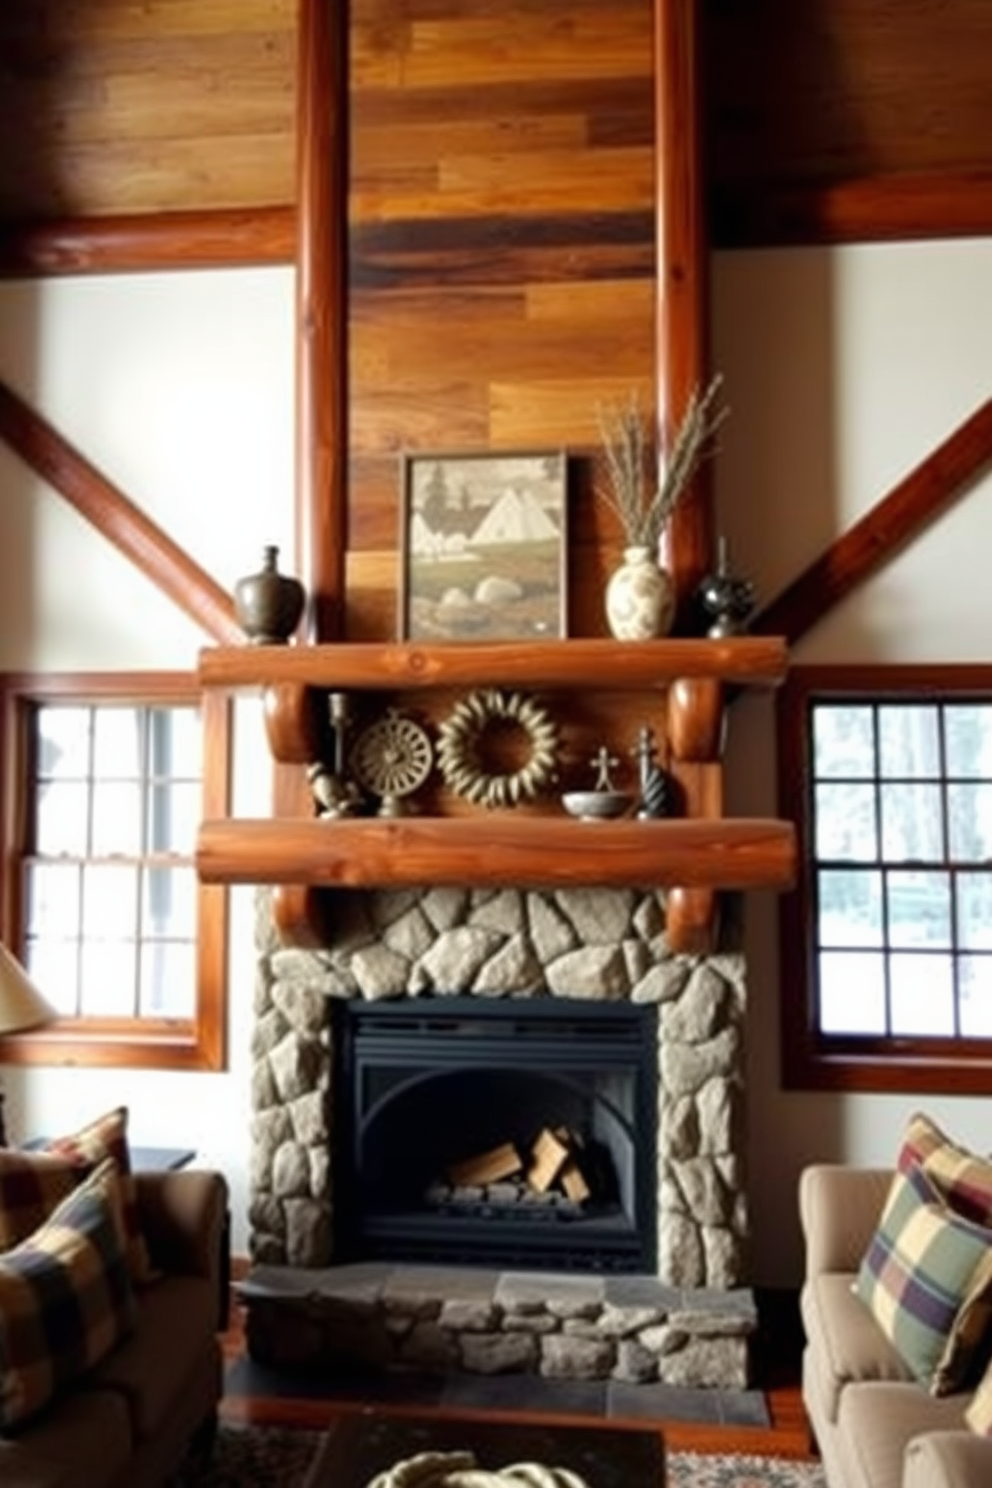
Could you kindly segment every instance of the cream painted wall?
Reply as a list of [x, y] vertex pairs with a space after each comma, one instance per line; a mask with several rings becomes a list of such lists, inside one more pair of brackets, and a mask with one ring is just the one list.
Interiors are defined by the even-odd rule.
[[[291, 567], [293, 496], [294, 286], [290, 269], [96, 278], [0, 284], [0, 373], [225, 588], [258, 566], [263, 543], [277, 542]], [[192, 668], [207, 638], [0, 443], [0, 669], [60, 670]], [[231, 891], [230, 1069], [218, 1075], [7, 1066], [2, 1073], [12, 1136], [68, 1131], [112, 1105], [128, 1104], [132, 1137], [137, 1143], [195, 1147], [201, 1164], [221, 1167], [231, 1182], [234, 1245], [246, 1249], [250, 1019], [254, 976], [252, 890]], [[271, 772], [259, 706], [248, 701], [238, 705], [235, 808], [243, 814], [266, 813]]]
[[[717, 473], [717, 502], [734, 569], [755, 579], [762, 603], [769, 601], [840, 532], [847, 529], [992, 394], [992, 302], [986, 290], [992, 270], [992, 241], [718, 255], [713, 266], [713, 360], [726, 376], [730, 414]], [[802, 1261], [794, 1192], [800, 1168], [811, 1159], [887, 1164], [907, 1115], [920, 1104], [965, 1141], [987, 1150], [990, 1102], [980, 1098], [832, 1095], [781, 1091], [779, 1075], [777, 900], [769, 894], [747, 895], [745, 909], [749, 975], [748, 1064], [749, 1154], [755, 1282], [777, 1286], [797, 1282]], [[929, 532], [805, 637], [793, 652], [793, 662], [987, 660], [992, 605], [987, 556], [992, 538], [992, 477], [976, 484]], [[775, 814], [774, 707], [769, 697], [747, 695], [735, 703], [730, 722], [727, 794], [731, 814]]]
[[[261, 545], [274, 542], [291, 555], [293, 511], [293, 278], [290, 269], [94, 277], [0, 284], [0, 375], [227, 589], [237, 576], [259, 567]], [[0, 445], [4, 585], [0, 586], [0, 666], [119, 668], [189, 666], [206, 637], [101, 537]]]
[[[753, 577], [766, 601], [990, 394], [986, 350], [992, 343], [992, 244], [958, 243], [717, 255], [713, 265], [713, 363], [725, 373], [731, 411], [717, 473], [717, 498], [734, 568]], [[0, 371], [226, 587], [252, 566], [264, 541], [291, 551], [293, 344], [292, 278], [288, 269], [0, 284]], [[203, 637], [0, 446], [0, 668], [190, 667]], [[745, 901], [752, 1010], [749, 1026], [749, 1150], [755, 1282], [783, 1285], [798, 1281], [801, 1261], [794, 1185], [803, 1162], [818, 1158], [887, 1162], [915, 1098], [813, 1096], [779, 1089], [775, 897], [753, 893]], [[250, 890], [232, 891], [231, 1068], [218, 1076], [5, 1068], [3, 1074], [14, 1135], [66, 1129], [121, 1100], [130, 1106], [136, 1141], [196, 1146], [201, 1162], [220, 1165], [232, 1183], [235, 1248], [245, 1249], [249, 1105], [248, 1042], [253, 980]], [[984, 482], [916, 546], [802, 642], [795, 660], [984, 659], [990, 482]], [[728, 769], [729, 810], [770, 815], [775, 809], [773, 713], [768, 699], [746, 695], [733, 706]], [[257, 810], [268, 772], [258, 711], [246, 703], [239, 721], [238, 808]], [[944, 1097], [924, 1104], [964, 1139], [987, 1148], [987, 1102]]]

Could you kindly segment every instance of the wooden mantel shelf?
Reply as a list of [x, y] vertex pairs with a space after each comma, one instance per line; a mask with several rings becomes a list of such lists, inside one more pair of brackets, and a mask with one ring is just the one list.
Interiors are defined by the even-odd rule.
[[712, 679], [754, 687], [778, 685], [786, 675], [788, 660], [785, 640], [774, 636], [743, 636], [720, 640], [682, 639], [619, 643], [601, 638], [546, 642], [427, 645], [416, 643], [375, 644], [367, 643], [204, 648], [199, 658], [199, 678], [203, 686], [234, 688], [288, 684], [340, 690], [407, 690], [444, 687], [518, 687], [630, 689], [664, 687], [681, 678]]
[[334, 820], [211, 820], [201, 826], [196, 857], [199, 875], [205, 882], [291, 884], [352, 888], [485, 885], [494, 887], [559, 888], [595, 884], [622, 887], [663, 887], [731, 889], [790, 888], [796, 875], [795, 831], [789, 822], [749, 818], [583, 821], [545, 816], [517, 817], [503, 813], [476, 817], [349, 818]]
[[550, 808], [542, 814], [504, 811], [427, 816], [319, 818], [302, 814], [263, 819], [209, 820], [200, 826], [196, 860], [204, 882], [277, 885], [281, 899], [276, 919], [285, 938], [321, 944], [321, 890], [444, 886], [505, 888], [623, 887], [665, 890], [666, 933], [672, 950], [702, 952], [716, 944], [719, 892], [763, 888], [787, 890], [796, 878], [797, 850], [793, 824], [773, 819], [726, 818], [722, 814], [722, 762], [726, 692], [778, 686], [788, 669], [787, 644], [780, 636], [742, 636], [723, 639], [680, 638], [632, 643], [603, 639], [489, 643], [340, 643], [206, 648], [200, 655], [199, 676], [204, 688], [263, 689], [270, 748], [275, 761], [300, 768], [320, 758], [321, 739], [313, 726], [321, 694], [438, 692], [500, 687], [561, 693], [577, 698], [586, 693], [658, 693], [657, 719], [665, 740], [668, 768], [684, 795], [686, 810], [679, 818], [576, 821]]

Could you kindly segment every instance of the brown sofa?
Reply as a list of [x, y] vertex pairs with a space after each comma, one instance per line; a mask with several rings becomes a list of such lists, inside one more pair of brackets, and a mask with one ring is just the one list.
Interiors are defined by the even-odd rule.
[[135, 1174], [141, 1219], [153, 1266], [162, 1274], [138, 1293], [136, 1330], [76, 1384], [18, 1430], [0, 1438], [0, 1483], [5, 1488], [158, 1488], [175, 1468], [194, 1434], [210, 1431], [222, 1391], [222, 1356], [218, 1336], [225, 1310], [227, 1188], [218, 1173], [186, 1170]]
[[893, 1175], [890, 1171], [817, 1164], [804, 1170], [800, 1183], [800, 1214], [806, 1249], [806, 1274], [801, 1296], [802, 1317], [807, 1339], [803, 1362], [803, 1398], [830, 1488], [989, 1488], [992, 1483], [992, 1442], [971, 1432], [964, 1421], [967, 1393], [935, 1398], [919, 1385], [851, 1287], [877, 1225]]

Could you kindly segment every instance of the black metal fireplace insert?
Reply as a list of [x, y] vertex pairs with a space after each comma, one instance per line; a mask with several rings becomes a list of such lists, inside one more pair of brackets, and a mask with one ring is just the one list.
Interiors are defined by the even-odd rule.
[[548, 998], [492, 1000], [438, 996], [393, 1003], [336, 1005], [334, 1030], [333, 1131], [334, 1255], [340, 1261], [376, 1258], [522, 1269], [653, 1273], [656, 1267], [657, 1013], [654, 1007]]

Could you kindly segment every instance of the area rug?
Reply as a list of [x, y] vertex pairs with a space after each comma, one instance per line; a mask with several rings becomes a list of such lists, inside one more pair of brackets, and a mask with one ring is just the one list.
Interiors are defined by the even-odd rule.
[[734, 1455], [711, 1456], [684, 1452], [668, 1452], [667, 1457], [668, 1488], [826, 1488], [826, 1479], [820, 1464], [792, 1461], [780, 1458]]
[[[191, 1460], [170, 1482], [167, 1488], [302, 1488], [309, 1464], [315, 1455], [323, 1433], [318, 1431], [286, 1428], [221, 1426], [211, 1462], [205, 1466]], [[820, 1465], [770, 1457], [672, 1452], [667, 1454], [667, 1488], [826, 1488], [826, 1481]]]

